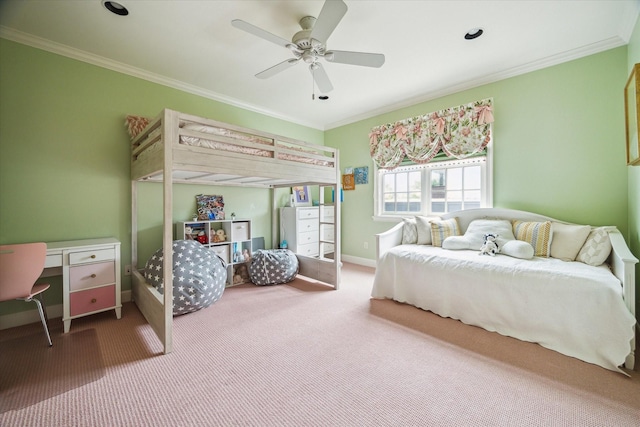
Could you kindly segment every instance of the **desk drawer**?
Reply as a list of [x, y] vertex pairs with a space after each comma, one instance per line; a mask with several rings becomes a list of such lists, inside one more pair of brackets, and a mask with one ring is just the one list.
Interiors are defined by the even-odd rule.
[[111, 285], [72, 293], [70, 295], [70, 315], [75, 316], [96, 311], [110, 308], [115, 306], [115, 285]]
[[85, 289], [96, 287], [102, 285], [110, 284], [115, 282], [115, 264], [113, 260], [109, 262], [106, 262], [74, 266], [69, 268], [69, 286], [71, 291], [75, 291]]
[[90, 263], [111, 260], [115, 259], [115, 251], [112, 247], [107, 249], [102, 249], [87, 251], [75, 252], [69, 253], [69, 264], [72, 265]]
[[63, 265], [62, 258], [62, 254], [54, 254], [50, 255], [47, 255], [46, 258], [45, 263], [45, 267], [43, 268], [60, 267]]

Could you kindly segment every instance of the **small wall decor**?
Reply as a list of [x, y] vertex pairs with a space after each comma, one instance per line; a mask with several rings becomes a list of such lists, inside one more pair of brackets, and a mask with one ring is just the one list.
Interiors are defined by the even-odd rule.
[[308, 186], [293, 186], [292, 189], [292, 193], [294, 200], [294, 206], [311, 206], [312, 204], [310, 197], [309, 188]]
[[640, 107], [639, 103], [640, 81], [640, 64], [635, 64], [627, 82], [624, 93], [625, 107], [626, 141], [626, 155], [627, 165], [640, 165], [640, 131], [639, 127], [640, 119]]
[[224, 210], [224, 205], [223, 196], [215, 195], [197, 195], [196, 200], [198, 220], [210, 220], [225, 219]]
[[343, 174], [342, 179], [342, 186], [345, 191], [348, 190], [355, 190], [355, 183], [354, 174], [352, 173], [350, 174]]
[[358, 167], [354, 168], [355, 185], [356, 184], [368, 184], [368, 168], [369, 167], [366, 166], [362, 167]]

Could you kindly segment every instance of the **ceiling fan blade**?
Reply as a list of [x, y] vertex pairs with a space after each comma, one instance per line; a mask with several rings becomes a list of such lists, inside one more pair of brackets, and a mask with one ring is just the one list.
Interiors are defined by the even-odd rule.
[[327, 40], [343, 17], [346, 13], [348, 8], [342, 0], [326, 0], [316, 21], [310, 34], [310, 38], [320, 41], [322, 44], [326, 44]]
[[320, 63], [317, 62], [310, 65], [309, 68], [316, 84], [319, 90], [323, 93], [327, 93], [332, 91], [333, 87], [331, 82], [325, 70]]
[[254, 76], [261, 79], [266, 79], [275, 75], [287, 69], [296, 64], [299, 60], [299, 58], [293, 58], [284, 61], [261, 72]]
[[379, 68], [385, 63], [385, 58], [384, 54], [342, 51], [333, 50], [325, 53], [324, 58], [330, 62]]
[[285, 39], [275, 35], [269, 32], [244, 21], [239, 19], [236, 19], [231, 22], [232, 26], [271, 42], [284, 47], [287, 47], [293, 43]]

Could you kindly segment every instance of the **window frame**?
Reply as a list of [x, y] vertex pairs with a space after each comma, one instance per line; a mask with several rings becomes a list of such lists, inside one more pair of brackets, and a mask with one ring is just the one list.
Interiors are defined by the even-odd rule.
[[421, 196], [422, 210], [414, 212], [405, 212], [396, 214], [382, 213], [384, 199], [383, 194], [383, 185], [379, 168], [374, 164], [374, 221], [391, 221], [396, 222], [402, 218], [418, 215], [435, 218], [445, 213], [431, 213], [431, 188], [428, 171], [432, 169], [445, 169], [468, 164], [477, 163], [480, 158], [484, 158], [483, 168], [481, 171], [481, 187], [484, 191], [481, 201], [481, 208], [493, 207], [493, 151], [492, 142], [486, 146], [486, 151], [485, 155], [470, 157], [466, 159], [453, 159], [449, 158], [430, 162], [423, 165], [412, 163], [398, 167], [400, 168], [405, 167], [422, 169]]

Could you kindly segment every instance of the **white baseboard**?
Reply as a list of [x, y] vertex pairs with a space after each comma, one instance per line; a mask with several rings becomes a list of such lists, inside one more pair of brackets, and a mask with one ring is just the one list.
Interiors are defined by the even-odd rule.
[[351, 263], [375, 268], [376, 266], [376, 261], [371, 259], [352, 256], [346, 255], [342, 255], [341, 258], [343, 261]]
[[[24, 325], [34, 323], [39, 323], [41, 320], [35, 303], [25, 303], [26, 304], [32, 304], [32, 309], [6, 315], [0, 315], [0, 330], [2, 330]], [[63, 310], [62, 303], [57, 305], [47, 305], [46, 310], [49, 321], [59, 318], [62, 318]], [[127, 302], [131, 301], [131, 290], [121, 292], [121, 298], [122, 302]]]

